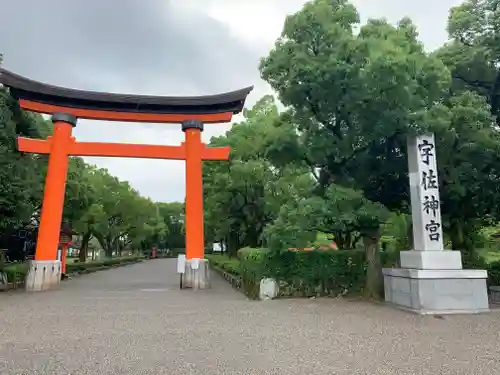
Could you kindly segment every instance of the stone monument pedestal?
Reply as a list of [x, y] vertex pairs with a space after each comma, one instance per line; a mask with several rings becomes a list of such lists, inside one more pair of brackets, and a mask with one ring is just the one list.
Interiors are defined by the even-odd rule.
[[489, 306], [486, 281], [488, 273], [484, 270], [462, 270], [461, 252], [457, 251], [444, 250], [440, 251], [423, 251], [411, 250], [400, 253], [402, 268], [383, 269], [384, 278], [385, 298], [386, 302], [409, 311], [421, 314], [440, 314], [479, 313], [489, 311]]
[[47, 261], [30, 260], [29, 269], [26, 280], [25, 287], [26, 291], [33, 292], [42, 291], [56, 288], [60, 284], [61, 278], [61, 263], [59, 260]]
[[383, 270], [384, 277], [385, 301], [397, 307], [420, 314], [462, 314], [488, 312], [489, 306], [486, 282], [487, 274], [486, 270], [425, 270], [398, 268]]
[[207, 259], [190, 259], [185, 261], [185, 271], [183, 275], [183, 280], [182, 284], [183, 288], [192, 288], [193, 290], [210, 289], [210, 276], [209, 263]]
[[429, 251], [409, 250], [411, 251], [401, 251], [400, 254], [401, 267], [404, 268], [424, 270], [462, 270], [462, 260], [460, 251], [447, 250]]

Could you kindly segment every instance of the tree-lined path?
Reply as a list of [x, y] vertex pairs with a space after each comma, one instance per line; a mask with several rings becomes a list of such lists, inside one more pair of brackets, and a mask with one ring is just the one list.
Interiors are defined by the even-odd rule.
[[205, 374], [302, 374], [318, 375], [327, 374], [494, 374], [500, 367], [500, 348], [497, 343], [500, 321], [498, 313], [476, 316], [457, 316], [440, 319], [412, 315], [381, 306], [333, 299], [301, 300], [282, 300], [267, 302], [248, 301], [243, 295], [235, 291], [216, 275], [212, 275], [213, 289], [204, 291], [179, 290], [174, 260], [156, 260], [77, 278], [63, 283], [59, 290], [32, 294], [0, 294], [0, 374], [7, 374]]

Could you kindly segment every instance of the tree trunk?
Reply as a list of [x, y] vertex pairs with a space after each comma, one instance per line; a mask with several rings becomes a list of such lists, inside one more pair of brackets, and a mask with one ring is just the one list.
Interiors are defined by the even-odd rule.
[[79, 256], [79, 261], [83, 263], [86, 262], [87, 258], [88, 246], [91, 236], [91, 234], [92, 233], [88, 232], [83, 235], [80, 249]]
[[239, 236], [237, 232], [236, 231], [232, 231], [229, 235], [228, 242], [227, 255], [231, 258], [235, 257], [237, 256], [237, 252], [239, 248]]
[[378, 232], [373, 234], [363, 234], [363, 242], [365, 250], [367, 266], [366, 284], [364, 293], [367, 298], [380, 300], [383, 295], [383, 280], [382, 271], [378, 249], [378, 245], [380, 236]]
[[407, 233], [409, 248], [406, 250], [410, 250], [414, 249], [414, 245], [413, 230], [413, 222], [410, 215], [410, 222], [407, 228]]

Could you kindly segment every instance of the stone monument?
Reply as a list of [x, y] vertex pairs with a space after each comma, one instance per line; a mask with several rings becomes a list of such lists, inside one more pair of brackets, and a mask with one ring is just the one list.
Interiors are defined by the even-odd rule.
[[462, 260], [460, 251], [444, 250], [443, 239], [435, 141], [433, 133], [408, 138], [408, 158], [414, 250], [400, 252], [401, 268], [383, 269], [386, 302], [407, 310], [422, 314], [476, 313], [489, 311], [486, 281], [488, 273], [484, 270], [462, 270]]

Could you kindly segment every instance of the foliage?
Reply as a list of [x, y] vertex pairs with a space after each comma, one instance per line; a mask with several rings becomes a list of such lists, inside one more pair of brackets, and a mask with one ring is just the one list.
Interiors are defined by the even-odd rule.
[[338, 250], [334, 251], [287, 251], [279, 253], [271, 253], [267, 261], [267, 274], [281, 282], [286, 284], [280, 288], [283, 295], [317, 296], [331, 296], [344, 295], [348, 293], [358, 293], [364, 288], [366, 271], [365, 264], [365, 256], [363, 251], [350, 250], [346, 251]]
[[[10, 97], [5, 89], [0, 88], [0, 181], [3, 181], [0, 185], [0, 233], [13, 227], [18, 227], [23, 223], [29, 221], [34, 211], [38, 209], [43, 180], [43, 170], [42, 166], [46, 158], [38, 156], [18, 153], [16, 149], [16, 135], [38, 138], [45, 136], [46, 124], [40, 115], [28, 115], [20, 111], [15, 101]], [[33, 173], [37, 170], [41, 173]]]
[[448, 31], [451, 41], [441, 48], [437, 53], [450, 68], [453, 79], [453, 90], [457, 92], [466, 91], [472, 91], [485, 98], [490, 106], [492, 114], [495, 118], [496, 123], [500, 125], [500, 46], [500, 30], [498, 26], [500, 22], [500, 14], [497, 0], [467, 0], [450, 10], [448, 25]]
[[496, 261], [489, 264], [488, 264], [486, 268], [488, 273], [488, 284], [492, 286], [500, 286], [500, 261]]
[[280, 283], [280, 296], [333, 296], [359, 293], [365, 286], [366, 265], [364, 252], [352, 250], [346, 251], [341, 250], [331, 251], [288, 251], [276, 252], [263, 248], [243, 248], [238, 251], [238, 259], [220, 255], [213, 255], [209, 258], [212, 265], [221, 268], [227, 272], [241, 277], [244, 292], [249, 298], [258, 299], [260, 280], [268, 276], [275, 279]]
[[216, 255], [212, 254], [210, 255], [206, 255], [206, 259], [208, 259], [211, 265], [224, 271], [232, 275], [240, 275], [240, 261], [236, 258], [230, 258], [226, 255], [222, 254], [218, 254]]
[[450, 132], [442, 132], [441, 137], [446, 140], [446, 144], [440, 148], [440, 158], [450, 156], [443, 167], [453, 166], [451, 175], [452, 181], [442, 183], [453, 187], [442, 196], [448, 200], [443, 208], [447, 215], [451, 240], [455, 249], [466, 250], [466, 261], [473, 265], [477, 258], [475, 251], [478, 231], [492, 218], [499, 220], [498, 205], [499, 147], [498, 131], [500, 104], [500, 50], [497, 43], [500, 39], [498, 1], [494, 0], [468, 0], [451, 9], [448, 22], [449, 42], [434, 53], [449, 67], [453, 81], [450, 88], [453, 126]]
[[158, 246], [170, 249], [178, 249], [185, 248], [185, 239], [184, 216], [185, 207], [184, 203], [174, 202], [169, 203], [158, 203], [159, 213], [164, 222], [166, 235], [162, 241], [159, 241]]
[[267, 96], [245, 113], [245, 120], [235, 125], [225, 136], [212, 140], [212, 145], [228, 145], [233, 148], [229, 165], [218, 163], [206, 169], [206, 209], [207, 237], [228, 242], [229, 256], [239, 247], [269, 247], [276, 257], [289, 249], [314, 246], [319, 231], [343, 249], [357, 249], [363, 244], [369, 267], [365, 289], [372, 298], [380, 293], [380, 267], [394, 265], [401, 250], [411, 249], [412, 243], [408, 185], [406, 139], [411, 135], [430, 131], [435, 132], [441, 191], [443, 228], [452, 248], [464, 251], [464, 264], [473, 267], [484, 266], [475, 250], [482, 240], [481, 231], [485, 225], [494, 225], [500, 217], [498, 207], [500, 170], [498, 130], [495, 124], [498, 109], [499, 61], [496, 2], [492, 0], [471, 0], [452, 10], [449, 25], [451, 42], [434, 53], [426, 53], [411, 20], [405, 18], [394, 26], [383, 20], [371, 20], [361, 25], [356, 8], [346, 0], [312, 0], [296, 13], [287, 17], [282, 34], [269, 54], [261, 60], [261, 76], [271, 85], [286, 108], [280, 113], [271, 97]]
[[7, 276], [7, 281], [10, 283], [19, 283], [24, 281], [27, 274], [29, 268], [27, 263], [17, 263], [15, 264], [9, 265], [5, 266], [5, 267], [2, 272]]
[[67, 274], [77, 273], [85, 273], [94, 272], [100, 270], [104, 270], [110, 268], [122, 266], [139, 262], [145, 258], [142, 256], [129, 256], [127, 257], [113, 258], [105, 259], [97, 261], [92, 261], [84, 263], [79, 262], [75, 263], [67, 264], [66, 269]]
[[[291, 199], [299, 199], [314, 187], [307, 168], [287, 163], [286, 148], [280, 140], [294, 137], [290, 133], [293, 129], [285, 127], [277, 127], [273, 124], [280, 119], [273, 97], [265, 96], [251, 109], [245, 111], [246, 120], [236, 124], [224, 136], [212, 139], [210, 146], [231, 146], [230, 163], [208, 162], [204, 170], [205, 196], [205, 219], [207, 240], [214, 242], [222, 242], [228, 250], [230, 256], [235, 256], [238, 249], [246, 246], [256, 247], [264, 245], [263, 229], [275, 219], [281, 206]], [[272, 164], [271, 157], [277, 162]]]

